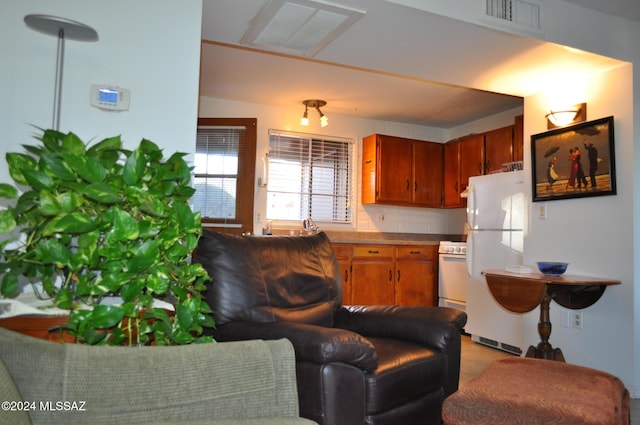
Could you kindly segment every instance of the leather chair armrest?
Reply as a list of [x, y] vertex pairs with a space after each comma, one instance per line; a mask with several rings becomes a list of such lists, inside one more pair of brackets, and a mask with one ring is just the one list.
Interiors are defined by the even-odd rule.
[[345, 329], [367, 337], [398, 338], [426, 345], [441, 350], [446, 350], [449, 343], [454, 337], [459, 339], [461, 330], [467, 319], [466, 313], [460, 310], [444, 307], [410, 306], [397, 306], [343, 306], [334, 317], [334, 327]]
[[213, 333], [216, 340], [221, 341], [256, 339], [276, 339], [285, 338], [289, 339], [294, 347], [297, 360], [323, 364], [334, 362], [344, 362], [372, 372], [378, 366], [378, 358], [374, 346], [365, 338], [354, 332], [343, 329], [329, 328], [307, 324], [281, 321], [264, 323], [234, 322], [220, 325]]

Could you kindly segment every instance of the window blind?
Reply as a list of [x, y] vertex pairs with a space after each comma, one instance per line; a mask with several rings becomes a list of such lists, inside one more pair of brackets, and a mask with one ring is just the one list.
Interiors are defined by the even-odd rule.
[[238, 159], [245, 148], [245, 127], [198, 127], [197, 131], [194, 173], [194, 186], [196, 191], [192, 199], [194, 210], [201, 212], [203, 219], [220, 219], [224, 222], [233, 222], [237, 221], [236, 205], [238, 176]]
[[310, 217], [317, 222], [348, 223], [352, 222], [352, 184], [353, 142], [347, 139], [337, 140], [319, 136], [271, 130], [269, 136], [269, 177], [267, 195], [267, 218], [273, 220], [289, 220], [298, 221]]

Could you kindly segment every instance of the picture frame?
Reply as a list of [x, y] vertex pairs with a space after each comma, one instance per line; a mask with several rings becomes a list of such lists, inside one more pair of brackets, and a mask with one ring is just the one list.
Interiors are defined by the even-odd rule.
[[532, 172], [532, 202], [611, 195], [616, 195], [616, 183], [614, 137], [614, 117], [611, 116], [581, 123], [537, 134], [531, 136]]

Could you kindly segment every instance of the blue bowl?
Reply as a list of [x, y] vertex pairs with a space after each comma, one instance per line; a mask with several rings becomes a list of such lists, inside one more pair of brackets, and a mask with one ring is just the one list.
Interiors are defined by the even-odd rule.
[[537, 262], [537, 265], [540, 272], [546, 275], [556, 275], [554, 276], [562, 275], [566, 270], [568, 266], [568, 263], [562, 262]]

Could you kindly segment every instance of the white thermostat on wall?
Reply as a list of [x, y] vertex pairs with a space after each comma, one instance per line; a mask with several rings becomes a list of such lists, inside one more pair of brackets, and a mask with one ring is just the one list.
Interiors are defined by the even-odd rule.
[[129, 109], [130, 97], [130, 90], [116, 86], [95, 84], [91, 86], [91, 93], [90, 100], [91, 106], [107, 111], [125, 111]]

